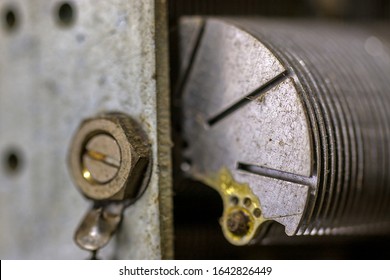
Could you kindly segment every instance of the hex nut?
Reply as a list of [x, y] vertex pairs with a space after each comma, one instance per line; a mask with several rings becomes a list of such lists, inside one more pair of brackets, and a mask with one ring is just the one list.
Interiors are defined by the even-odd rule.
[[[74, 182], [86, 197], [95, 200], [122, 200], [136, 197], [138, 193], [141, 181], [144, 177], [150, 158], [150, 146], [145, 133], [137, 123], [127, 115], [120, 113], [110, 113], [91, 118], [83, 121], [73, 138], [69, 152], [69, 168]], [[96, 149], [91, 151], [91, 146]]]

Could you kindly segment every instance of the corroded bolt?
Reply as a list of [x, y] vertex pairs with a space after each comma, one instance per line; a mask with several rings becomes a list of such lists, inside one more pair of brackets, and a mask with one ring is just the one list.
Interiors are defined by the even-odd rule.
[[241, 210], [237, 210], [229, 214], [226, 221], [227, 229], [232, 233], [235, 235], [239, 236], [243, 236], [247, 234], [250, 228], [250, 220], [248, 215]]
[[78, 129], [73, 139], [69, 153], [69, 160], [70, 170], [75, 183], [86, 197], [96, 200], [121, 200], [129, 198], [133, 198], [137, 195], [141, 181], [144, 177], [150, 158], [150, 149], [146, 135], [138, 124], [128, 116], [119, 113], [101, 115], [84, 121]]

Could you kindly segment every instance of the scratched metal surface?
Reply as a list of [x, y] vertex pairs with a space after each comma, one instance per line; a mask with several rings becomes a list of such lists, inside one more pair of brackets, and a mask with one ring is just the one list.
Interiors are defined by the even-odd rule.
[[[73, 241], [73, 234], [80, 220], [90, 205], [72, 184], [66, 162], [71, 137], [82, 120], [105, 111], [119, 111], [129, 114], [141, 122], [147, 132], [153, 148], [153, 171], [149, 187], [140, 200], [126, 211], [120, 237], [113, 240], [99, 257], [108, 258], [156, 259], [165, 255], [161, 248], [160, 229], [159, 181], [158, 166], [163, 165], [158, 154], [157, 113], [156, 80], [155, 1], [127, 1], [123, 0], [105, 1], [79, 0], [70, 2], [73, 8], [74, 21], [70, 24], [61, 24], [57, 14], [60, 1], [52, 0], [27, 1], [15, 0], [10, 6], [9, 1], [0, 1], [0, 8], [2, 24], [0, 32], [0, 154], [3, 158], [12, 151], [16, 151], [22, 164], [19, 172], [9, 172], [3, 160], [0, 170], [0, 259], [61, 259], [88, 258], [88, 253], [78, 248]], [[8, 28], [4, 16], [8, 9], [14, 10], [16, 17], [16, 28]]]
[[329, 22], [291, 21], [250, 18], [203, 18], [204, 25], [199, 28], [199, 18], [187, 18], [182, 23], [181, 38], [185, 41], [192, 37], [185, 33], [191, 30], [199, 37], [193, 45], [180, 44], [192, 50], [182, 52], [182, 61], [186, 62], [191, 57], [182, 79], [184, 137], [188, 144], [183, 156], [188, 159], [184, 169], [195, 178], [214, 176], [222, 167], [227, 167], [238, 182], [247, 183], [259, 198], [264, 217], [282, 223], [288, 235], [307, 235], [373, 233], [387, 233], [390, 227], [389, 205], [390, 197], [388, 166], [390, 161], [389, 145], [390, 135], [389, 97], [390, 47], [388, 34], [381, 32], [387, 27], [351, 26]]
[[[237, 168], [239, 163], [247, 164], [252, 163], [269, 168], [303, 176], [310, 176], [312, 171], [312, 146], [310, 141], [308, 120], [293, 80], [284, 74], [286, 70], [279, 60], [257, 39], [243, 30], [218, 19], [208, 19], [205, 23], [202, 31], [197, 33], [201, 38], [183, 90], [185, 124], [185, 136], [190, 146], [184, 155], [193, 162], [189, 173], [211, 175], [225, 166], [232, 172], [238, 182], [249, 182], [254, 193], [259, 197], [264, 217], [278, 221], [285, 225], [287, 234], [293, 234], [298, 226], [306, 204], [309, 187], [295, 182], [287, 182], [279, 178], [269, 178], [250, 174]], [[197, 27], [197, 19], [188, 18], [183, 20], [182, 40], [186, 40], [188, 27], [192, 21]], [[266, 94], [260, 97], [248, 96], [252, 93], [260, 90], [266, 83], [275, 86], [266, 90]], [[236, 106], [243, 103], [249, 104]], [[185, 56], [182, 61], [186, 61]]]

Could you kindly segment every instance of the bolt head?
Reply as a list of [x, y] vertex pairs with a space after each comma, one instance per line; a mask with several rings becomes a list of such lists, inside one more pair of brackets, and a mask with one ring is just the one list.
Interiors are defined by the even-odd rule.
[[145, 134], [139, 125], [127, 115], [118, 113], [101, 115], [84, 121], [77, 130], [72, 142], [69, 153], [69, 165], [71, 174], [75, 183], [86, 197], [96, 200], [120, 200], [135, 197], [139, 191], [140, 182], [143, 178], [146, 168], [149, 162], [150, 152], [150, 148]]

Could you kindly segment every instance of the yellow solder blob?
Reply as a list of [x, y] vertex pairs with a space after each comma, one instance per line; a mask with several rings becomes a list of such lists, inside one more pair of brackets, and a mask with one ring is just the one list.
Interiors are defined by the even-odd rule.
[[239, 246], [248, 244], [254, 239], [259, 228], [266, 220], [262, 214], [260, 202], [257, 196], [253, 192], [247, 183], [240, 183], [235, 180], [228, 168], [222, 167], [219, 172], [207, 177], [202, 176], [199, 178], [202, 182], [218, 191], [222, 198], [224, 207], [223, 214], [220, 220], [221, 227], [224, 234], [228, 241], [233, 244]]

